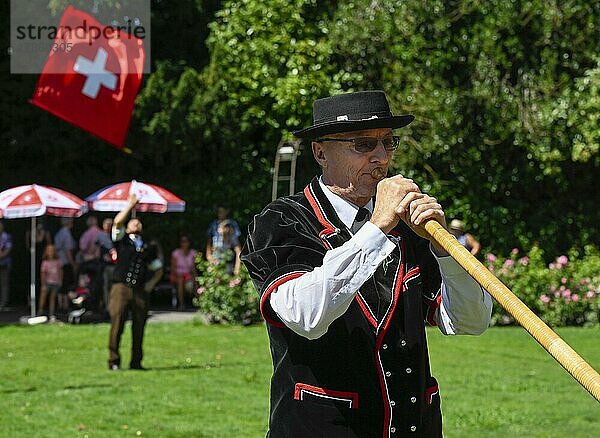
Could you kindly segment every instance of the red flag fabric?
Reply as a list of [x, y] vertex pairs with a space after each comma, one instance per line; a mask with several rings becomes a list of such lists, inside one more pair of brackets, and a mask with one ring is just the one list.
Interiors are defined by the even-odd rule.
[[91, 15], [69, 6], [63, 13], [53, 47], [38, 81], [32, 100], [33, 104], [95, 135], [119, 148], [123, 148], [136, 96], [141, 83], [145, 54], [142, 40], [132, 36], [123, 31], [99, 24]]

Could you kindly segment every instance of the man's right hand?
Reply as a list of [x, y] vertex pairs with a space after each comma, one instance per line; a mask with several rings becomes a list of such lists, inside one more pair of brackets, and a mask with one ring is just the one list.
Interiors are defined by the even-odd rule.
[[381, 180], [378, 184], [375, 205], [370, 221], [377, 226], [387, 235], [398, 223], [400, 218], [396, 210], [401, 200], [403, 200], [408, 193], [421, 193], [419, 188], [412, 179], [405, 178], [401, 175], [397, 175]]

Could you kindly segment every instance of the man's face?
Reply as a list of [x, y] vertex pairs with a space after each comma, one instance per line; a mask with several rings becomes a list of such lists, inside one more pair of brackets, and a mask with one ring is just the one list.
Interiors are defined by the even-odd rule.
[[227, 209], [223, 207], [219, 207], [217, 210], [217, 217], [219, 220], [223, 220], [227, 218], [228, 214], [229, 213]]
[[[358, 152], [354, 150], [352, 142], [328, 142], [313, 142], [313, 154], [323, 169], [323, 177], [325, 184], [337, 186], [342, 189], [352, 198], [371, 197], [375, 194], [378, 180], [370, 174], [375, 168], [379, 168], [386, 174], [394, 151], [387, 151], [380, 141], [372, 152]], [[392, 131], [388, 128], [382, 128], [326, 135], [325, 138], [346, 139], [360, 137], [371, 137], [382, 138], [392, 136]]]
[[142, 224], [140, 220], [138, 219], [130, 219], [128, 223], [126, 228], [126, 232], [129, 234], [141, 234], [142, 232]]
[[112, 227], [113, 223], [112, 219], [111, 219], [108, 218], [103, 221], [103, 230], [107, 232], [109, 232]]

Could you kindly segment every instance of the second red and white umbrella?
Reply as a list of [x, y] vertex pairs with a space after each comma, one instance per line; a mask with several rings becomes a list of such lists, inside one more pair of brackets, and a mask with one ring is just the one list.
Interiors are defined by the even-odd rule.
[[172, 212], [184, 212], [186, 202], [171, 192], [157, 185], [139, 182], [135, 180], [127, 182], [119, 183], [107, 186], [99, 190], [86, 198], [89, 208], [96, 211], [119, 211], [127, 206], [129, 196], [134, 193], [138, 200], [135, 209], [138, 212], [155, 212], [159, 213]]

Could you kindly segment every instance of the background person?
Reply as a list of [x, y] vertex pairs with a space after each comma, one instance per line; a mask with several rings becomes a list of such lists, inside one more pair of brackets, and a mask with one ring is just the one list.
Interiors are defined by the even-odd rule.
[[227, 219], [219, 223], [217, 230], [218, 237], [207, 243], [206, 254], [207, 259], [211, 264], [225, 263], [226, 273], [228, 274], [239, 275], [241, 264], [240, 258], [241, 248], [234, 226], [231, 220]]
[[322, 171], [301, 193], [271, 202], [251, 223], [243, 259], [261, 297], [261, 311], [267, 323], [274, 369], [271, 384], [271, 409], [268, 436], [288, 436], [365, 437], [402, 436], [442, 437], [442, 425], [438, 384], [430, 371], [424, 322], [438, 326], [444, 334], [479, 334], [488, 327], [492, 308], [491, 297], [426, 233], [423, 224], [432, 219], [445, 226], [444, 212], [435, 199], [423, 193], [413, 181], [400, 175], [379, 180], [387, 171], [399, 139], [392, 137], [392, 129], [404, 127], [414, 119], [412, 115], [393, 116], [383, 91], [344, 94], [315, 101], [313, 109], [314, 125], [295, 133], [298, 137], [312, 139], [312, 152]]
[[177, 290], [178, 308], [182, 311], [185, 307], [184, 299], [185, 293], [192, 294], [194, 290], [195, 279], [197, 275], [195, 262], [197, 251], [191, 247], [190, 238], [186, 235], [180, 236], [180, 246], [172, 251], [170, 263], [170, 282], [176, 286]]
[[11, 236], [4, 228], [4, 223], [0, 220], [0, 310], [4, 310], [8, 303], [10, 298], [10, 274], [12, 262], [11, 256], [12, 246], [12, 240]]
[[79, 242], [79, 249], [81, 253], [81, 258], [84, 263], [95, 262], [99, 261], [100, 257], [100, 248], [97, 242], [98, 235], [102, 231], [98, 226], [98, 219], [94, 216], [89, 216], [86, 221], [88, 227], [80, 237]]
[[131, 309], [132, 321], [132, 346], [130, 364], [130, 369], [137, 370], [143, 370], [142, 362], [143, 356], [142, 346], [148, 307], [148, 293], [158, 281], [162, 275], [162, 263], [158, 257], [158, 252], [156, 246], [145, 243], [142, 236], [142, 222], [136, 218], [131, 219], [124, 225], [127, 218], [137, 202], [136, 195], [131, 195], [127, 206], [115, 216], [112, 231], [112, 236], [117, 254], [117, 259], [114, 275], [114, 282], [111, 288], [109, 300], [109, 311], [111, 319], [111, 326], [109, 334], [109, 353], [108, 366], [110, 370], [119, 370], [121, 366], [121, 359], [119, 348], [127, 311]]
[[219, 225], [226, 220], [230, 223], [233, 228], [234, 234], [237, 239], [240, 239], [241, 234], [239, 226], [235, 220], [229, 218], [229, 209], [223, 206], [217, 206], [217, 218], [210, 223], [207, 231], [208, 243], [213, 246], [217, 247], [221, 246], [220, 239], [222, 238], [218, 230]]
[[102, 302], [105, 310], [108, 311], [108, 304], [109, 294], [113, 278], [116, 259], [116, 251], [111, 236], [111, 231], [113, 223], [113, 218], [105, 218], [102, 223], [102, 229], [98, 234], [96, 242], [100, 249], [100, 253], [102, 286]]
[[77, 246], [72, 234], [73, 218], [61, 218], [61, 228], [56, 234], [54, 240], [54, 244], [63, 269], [63, 281], [58, 296], [58, 310], [64, 312], [69, 311], [68, 292], [74, 289], [75, 285], [75, 276], [77, 269], [74, 256], [74, 252]]
[[40, 282], [41, 286], [40, 290], [39, 313], [44, 314], [46, 307], [46, 303], [48, 300], [48, 313], [50, 322], [55, 322], [56, 318], [55, 311], [57, 296], [60, 291], [62, 283], [63, 269], [62, 264], [58, 256], [54, 245], [48, 244], [44, 251], [40, 269]]
[[[36, 219], [35, 242], [35, 260], [36, 278], [40, 279], [40, 268], [46, 246], [52, 243], [52, 236], [50, 232], [46, 227], [46, 219], [43, 215]], [[31, 241], [31, 231], [28, 229], [25, 234], [25, 246], [28, 252], [30, 251]], [[36, 296], [39, 296], [40, 288], [40, 282], [36, 282], [35, 289], [36, 287]]]
[[472, 255], [475, 256], [480, 252], [481, 246], [479, 242], [469, 233], [465, 233], [464, 228], [464, 224], [461, 220], [457, 219], [453, 219], [450, 224], [449, 230], [457, 239], [459, 243], [469, 250]]

